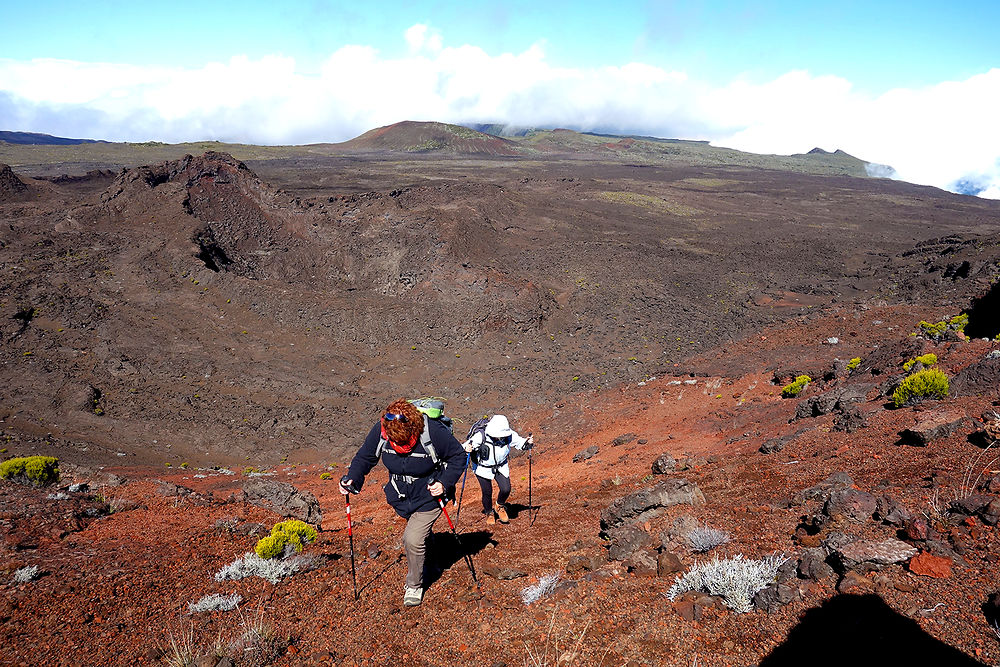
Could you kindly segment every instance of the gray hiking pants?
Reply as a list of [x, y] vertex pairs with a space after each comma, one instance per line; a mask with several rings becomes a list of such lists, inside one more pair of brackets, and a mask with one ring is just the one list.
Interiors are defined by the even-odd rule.
[[423, 572], [427, 547], [427, 541], [432, 529], [433, 524], [442, 513], [440, 509], [435, 509], [412, 514], [407, 521], [403, 536], [403, 544], [408, 564], [408, 573], [406, 579], [406, 586], [410, 588], [422, 588], [423, 582]]

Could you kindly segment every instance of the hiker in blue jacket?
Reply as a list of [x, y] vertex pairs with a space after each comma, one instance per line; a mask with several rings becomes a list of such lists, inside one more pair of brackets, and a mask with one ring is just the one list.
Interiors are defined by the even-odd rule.
[[[494, 525], [497, 518], [503, 523], [508, 523], [509, 519], [505, 503], [511, 493], [510, 470], [508, 460], [511, 447], [522, 450], [529, 450], [533, 445], [533, 439], [531, 435], [526, 438], [513, 431], [506, 416], [502, 415], [495, 415], [481, 428], [474, 427], [468, 438], [462, 445], [463, 449], [471, 454], [471, 459], [475, 464], [474, 471], [482, 491], [483, 513], [486, 517], [487, 524]], [[493, 480], [497, 482], [498, 492], [495, 511], [492, 500]]]
[[343, 494], [360, 492], [365, 477], [381, 459], [390, 474], [389, 482], [383, 487], [387, 501], [407, 523], [402, 537], [408, 565], [404, 596], [404, 606], [415, 606], [421, 604], [423, 593], [423, 574], [427, 543], [434, 523], [442, 512], [437, 498], [445, 495], [446, 489], [453, 489], [465, 469], [466, 456], [460, 444], [446, 427], [436, 419], [428, 418], [406, 399], [398, 399], [389, 405], [379, 421], [373, 426], [340, 483], [340, 489]]

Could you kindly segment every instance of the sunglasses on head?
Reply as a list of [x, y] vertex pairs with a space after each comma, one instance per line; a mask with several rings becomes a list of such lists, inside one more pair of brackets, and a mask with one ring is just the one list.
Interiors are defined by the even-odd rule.
[[392, 421], [396, 420], [401, 421], [405, 423], [407, 420], [406, 416], [402, 414], [389, 413], [385, 413], [383, 417], [386, 421]]

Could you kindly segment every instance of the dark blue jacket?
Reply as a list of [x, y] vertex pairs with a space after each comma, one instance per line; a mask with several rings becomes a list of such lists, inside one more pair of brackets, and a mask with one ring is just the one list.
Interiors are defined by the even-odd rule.
[[[466, 452], [448, 429], [435, 419], [425, 419], [431, 440], [441, 464], [436, 467], [419, 441], [409, 455], [398, 455], [389, 445], [385, 446], [381, 456], [383, 463], [390, 473], [390, 480], [383, 488], [388, 502], [401, 517], [407, 518], [414, 513], [439, 508], [438, 502], [430, 495], [427, 486], [433, 480], [440, 481], [447, 489], [455, 486], [463, 473], [466, 463]], [[353, 486], [360, 491], [365, 477], [378, 462], [377, 450], [381, 437], [381, 424], [377, 421], [366, 437], [364, 443], [353, 459], [346, 476], [353, 481]]]

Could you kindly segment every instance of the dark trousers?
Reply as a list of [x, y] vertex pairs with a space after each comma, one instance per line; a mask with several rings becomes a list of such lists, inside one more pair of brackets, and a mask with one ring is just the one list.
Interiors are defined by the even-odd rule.
[[[493, 489], [492, 480], [485, 479], [477, 475], [476, 477], [480, 485], [482, 492], [483, 513], [488, 514], [493, 511], [492, 494]], [[511, 486], [510, 479], [499, 472], [495, 474], [495, 480], [499, 489], [497, 497], [497, 505], [504, 505], [511, 492]]]

